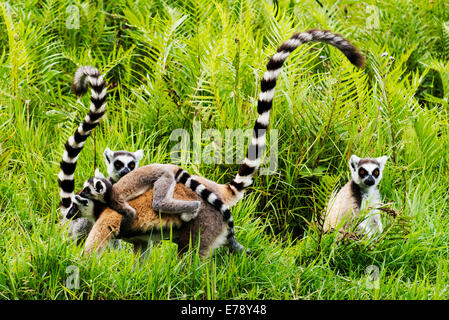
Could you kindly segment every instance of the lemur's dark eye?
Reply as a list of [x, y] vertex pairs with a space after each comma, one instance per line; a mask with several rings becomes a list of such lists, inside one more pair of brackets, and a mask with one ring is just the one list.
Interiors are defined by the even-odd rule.
[[373, 175], [376, 177], [378, 177], [380, 172], [379, 173], [379, 169], [375, 169], [373, 172]]
[[365, 169], [361, 168], [360, 170], [359, 168], [359, 176], [362, 177], [363, 177], [367, 175], [367, 171]]
[[119, 169], [123, 167], [123, 163], [120, 161], [118, 160], [114, 162], [114, 167], [117, 169]]
[[101, 192], [103, 190], [103, 186], [101, 182], [97, 182], [95, 185], [96, 190], [97, 192]]
[[128, 164], [128, 168], [132, 170], [133, 169], [135, 168], [135, 163], [136, 162], [132, 161]]

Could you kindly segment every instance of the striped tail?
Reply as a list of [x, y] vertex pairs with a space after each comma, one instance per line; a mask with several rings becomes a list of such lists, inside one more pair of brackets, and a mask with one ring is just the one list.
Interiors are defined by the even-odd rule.
[[91, 87], [91, 105], [88, 113], [83, 121], [77, 129], [74, 135], [69, 138], [65, 145], [65, 149], [60, 166], [60, 171], [58, 175], [58, 182], [60, 189], [60, 207], [61, 213], [64, 219], [72, 204], [74, 196], [74, 172], [76, 168], [78, 156], [81, 151], [86, 140], [94, 128], [98, 125], [101, 118], [105, 114], [106, 100], [106, 85], [102, 76], [96, 68], [89, 66], [82, 66], [77, 69], [74, 78], [72, 88], [77, 96], [87, 93], [89, 83]]
[[358, 67], [363, 67], [365, 62], [365, 58], [355, 46], [341, 36], [328, 31], [314, 29], [304, 32], [295, 34], [280, 46], [277, 51], [271, 58], [267, 65], [267, 69], [261, 82], [261, 91], [259, 97], [257, 109], [259, 116], [255, 123], [254, 127], [252, 140], [248, 148], [247, 155], [238, 172], [237, 176], [229, 183], [229, 187], [236, 202], [242, 198], [245, 191], [253, 182], [252, 177], [260, 166], [261, 156], [265, 150], [266, 144], [265, 138], [271, 109], [276, 81], [280, 73], [283, 64], [291, 53], [298, 47], [304, 43], [308, 42], [317, 41], [324, 42], [332, 45], [339, 49], [349, 60], [354, 65]]
[[216, 194], [207, 189], [208, 188], [193, 178], [191, 176], [188, 172], [181, 168], [176, 172], [175, 177], [176, 181], [183, 184], [199, 195], [202, 199], [210, 204], [223, 215], [223, 218], [226, 222], [228, 226], [228, 242], [232, 245], [231, 249], [235, 251], [240, 251], [244, 249], [235, 239], [234, 222], [229, 207], [222, 202], [216, 195]]

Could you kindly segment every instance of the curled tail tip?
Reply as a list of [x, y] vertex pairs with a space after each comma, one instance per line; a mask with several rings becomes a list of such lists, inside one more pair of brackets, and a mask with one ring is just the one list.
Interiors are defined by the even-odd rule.
[[356, 46], [355, 46], [348, 40], [339, 33], [335, 33], [330, 30], [311, 29], [301, 34], [303, 34], [304, 39], [313, 39], [321, 41], [328, 42], [333, 45], [340, 49], [352, 64], [359, 68], [363, 68], [365, 65], [366, 59], [365, 57]]
[[80, 66], [76, 71], [74, 77], [73, 76], [72, 87], [71, 85], [72, 90], [77, 96], [81, 96], [87, 93], [88, 87], [88, 81], [87, 77], [89, 76], [94, 77], [99, 77], [100, 73], [98, 69], [92, 66]]
[[366, 64], [366, 59], [364, 55], [356, 48], [354, 47], [355, 50], [349, 55], [347, 55], [347, 57], [352, 64], [359, 68], [364, 68]]
[[84, 66], [80, 66], [76, 71], [74, 76], [73, 79], [71, 87], [73, 92], [77, 95], [75, 96], [81, 96], [87, 93], [88, 87], [88, 85], [85, 72], [84, 70]]

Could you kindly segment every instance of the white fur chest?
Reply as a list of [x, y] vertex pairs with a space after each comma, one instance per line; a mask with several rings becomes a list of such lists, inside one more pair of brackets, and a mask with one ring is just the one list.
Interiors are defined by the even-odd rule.
[[369, 207], [374, 207], [379, 204], [381, 203], [381, 198], [379, 190], [376, 188], [369, 188], [361, 191], [362, 198], [361, 209], [366, 209]]

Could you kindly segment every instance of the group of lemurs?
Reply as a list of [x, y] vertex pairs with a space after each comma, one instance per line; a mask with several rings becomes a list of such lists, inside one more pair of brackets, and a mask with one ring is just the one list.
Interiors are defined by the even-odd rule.
[[[101, 74], [96, 68], [89, 66], [80, 67], [76, 72], [73, 81], [73, 90], [78, 95], [85, 94], [90, 86], [91, 90], [91, 105], [88, 113], [75, 132], [66, 143], [58, 177], [61, 201], [60, 207], [64, 223], [70, 224], [69, 236], [77, 240], [85, 238], [85, 252], [90, 253], [94, 250], [101, 252], [111, 240], [121, 239], [133, 244], [135, 252], [145, 252], [150, 241], [170, 237], [178, 246], [179, 254], [184, 252], [197, 243], [201, 257], [207, 257], [215, 248], [226, 246], [233, 252], [250, 252], [237, 241], [234, 230], [234, 224], [230, 208], [243, 198], [246, 190], [253, 183], [253, 176], [259, 168], [266, 144], [265, 140], [276, 82], [284, 63], [290, 54], [303, 43], [315, 41], [328, 43], [339, 49], [354, 66], [363, 67], [365, 59], [358, 49], [341, 36], [328, 31], [315, 29], [295, 34], [280, 46], [270, 59], [260, 85], [261, 90], [257, 106], [258, 117], [255, 123], [251, 142], [248, 147], [247, 154], [235, 178], [227, 184], [219, 184], [204, 177], [192, 175], [174, 164], [151, 164], [139, 166], [143, 156], [143, 149], [135, 152], [104, 150], [104, 156], [109, 177], [103, 176], [97, 169], [94, 176], [85, 182], [82, 190], [74, 194], [74, 175], [79, 155], [87, 138], [99, 123], [106, 110], [107, 87]], [[382, 232], [382, 224], [376, 205], [380, 203], [380, 196], [377, 186], [381, 178], [387, 157], [371, 158], [360, 158], [354, 155], [348, 160], [352, 178], [337, 194], [331, 196], [326, 212], [324, 231], [343, 230], [348, 228], [365, 208], [372, 208], [369, 215], [357, 225], [357, 230], [370, 237]]]

